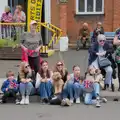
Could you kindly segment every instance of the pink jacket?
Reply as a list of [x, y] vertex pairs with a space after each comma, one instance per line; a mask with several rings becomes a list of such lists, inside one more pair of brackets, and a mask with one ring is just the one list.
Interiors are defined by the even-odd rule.
[[13, 17], [11, 13], [10, 12], [8, 13], [4, 12], [2, 15], [1, 20], [3, 22], [9, 23], [13, 21]]

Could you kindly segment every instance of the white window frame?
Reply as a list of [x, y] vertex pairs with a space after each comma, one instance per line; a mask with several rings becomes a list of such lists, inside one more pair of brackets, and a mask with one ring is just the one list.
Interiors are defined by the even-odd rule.
[[93, 0], [93, 4], [94, 8], [93, 7], [93, 12], [87, 12], [87, 0], [85, 0], [85, 11], [83, 12], [79, 12], [79, 5], [78, 7], [79, 0], [76, 0], [76, 14], [79, 15], [89, 15], [93, 14], [91, 15], [98, 14], [104, 14], [104, 0], [102, 0], [102, 11], [101, 12], [97, 12], [95, 11], [96, 9], [96, 0]]

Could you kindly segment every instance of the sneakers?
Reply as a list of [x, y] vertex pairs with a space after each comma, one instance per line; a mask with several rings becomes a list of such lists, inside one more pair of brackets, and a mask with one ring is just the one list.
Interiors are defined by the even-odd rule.
[[15, 101], [16, 106], [17, 105], [21, 104], [20, 103], [20, 102], [17, 98]]
[[25, 104], [28, 105], [29, 103], [29, 96], [26, 96], [25, 100]]
[[29, 96], [24, 97], [26, 96], [22, 96], [22, 100], [20, 102], [21, 105], [25, 105], [24, 104], [28, 105], [29, 103]]
[[63, 99], [61, 103], [61, 106], [71, 106], [71, 104], [70, 100], [66, 98], [67, 99]]
[[20, 102], [21, 105], [24, 105], [25, 103], [25, 96], [22, 96], [22, 100]]
[[105, 103], [107, 103], [107, 99], [106, 98], [102, 98], [102, 102]]
[[81, 49], [78, 47], [77, 46], [76, 51], [79, 51]]
[[100, 98], [98, 96], [96, 99], [96, 106], [97, 108], [101, 107], [100, 102]]
[[70, 103], [73, 104], [74, 103], [73, 99], [70, 99]]
[[80, 104], [80, 98], [77, 98], [76, 100], [76, 104]]

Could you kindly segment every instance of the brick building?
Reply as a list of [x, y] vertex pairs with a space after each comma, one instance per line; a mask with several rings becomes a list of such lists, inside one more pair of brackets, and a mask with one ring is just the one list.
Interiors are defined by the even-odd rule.
[[[45, 21], [53, 24], [59, 27], [63, 30], [63, 36], [68, 36], [69, 40], [71, 43], [77, 40], [78, 32], [81, 26], [84, 22], [87, 22], [89, 25], [91, 32], [96, 26], [96, 22], [100, 21], [101, 23], [102, 21], [105, 31], [113, 31], [119, 26], [120, 20], [120, 0], [43, 0], [43, 6], [42, 19], [43, 23]], [[12, 9], [13, 7], [14, 9], [17, 4], [21, 4], [23, 7], [25, 12], [27, 12], [27, 1], [29, 0], [4, 0], [4, 2], [1, 0], [0, 5], [1, 3], [0, 14], [1, 14], [4, 9], [5, 4], [6, 5], [9, 5]]]
[[[69, 39], [69, 40], [72, 44], [77, 38], [79, 29], [84, 22], [87, 22], [89, 25], [91, 31], [95, 28], [96, 24], [98, 21], [102, 22], [104, 27], [105, 31], [114, 31], [120, 24], [120, 0], [68, 0], [68, 2], [64, 3], [57, 2], [60, 0], [52, 0], [51, 7], [51, 23], [59, 27], [62, 27], [63, 31], [68, 35]], [[66, 0], [62, 0], [60, 1], [64, 1]], [[60, 6], [64, 6], [63, 8]], [[65, 20], [60, 20], [63, 19]], [[60, 23], [63, 22], [65, 23]], [[66, 9], [65, 7], [66, 5]], [[62, 18], [63, 17], [65, 18]], [[61, 25], [62, 24], [64, 25]]]

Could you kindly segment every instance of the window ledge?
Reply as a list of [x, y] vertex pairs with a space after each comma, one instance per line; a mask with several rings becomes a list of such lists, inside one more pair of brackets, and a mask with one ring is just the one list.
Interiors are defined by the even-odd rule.
[[76, 15], [104, 15], [104, 12], [76, 12]]

